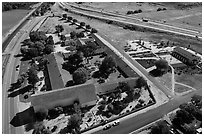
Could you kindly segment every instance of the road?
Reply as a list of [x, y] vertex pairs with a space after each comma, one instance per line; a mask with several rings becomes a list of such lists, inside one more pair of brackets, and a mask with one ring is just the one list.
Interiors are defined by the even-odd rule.
[[[166, 88], [162, 85], [154, 78], [148, 74], [148, 72], [138, 63], [130, 58], [120, 47], [114, 46], [114, 47], [105, 40], [103, 39], [109, 39], [107, 38], [101, 37], [97, 34], [94, 34], [97, 36], [92, 38], [97, 38], [97, 37], [103, 41], [111, 49], [119, 56], [125, 56], [121, 58], [134, 70], [140, 75], [140, 74], [149, 81], [153, 83], [168, 96], [173, 99], [168, 102], [167, 103], [147, 112], [134, 117], [128, 119], [121, 122], [122, 123], [118, 126], [105, 131], [100, 129], [103, 127], [101, 127], [94, 132], [95, 131], [89, 131], [95, 133], [99, 133], [116, 134], [116, 133], [120, 134], [124, 134], [129, 133], [158, 119], [162, 117], [162, 116], [175, 109], [181, 104], [188, 101], [190, 98], [195, 92], [192, 92], [188, 94], [185, 96], [175, 96], [170, 90]], [[135, 122], [139, 122], [139, 123], [134, 125], [130, 125], [130, 124], [134, 124]]]
[[15, 58], [14, 55], [18, 54], [19, 51], [21, 46], [20, 47], [20, 42], [21, 42], [28, 37], [29, 33], [44, 17], [36, 17], [31, 20], [18, 32], [16, 36], [14, 36], [8, 46], [5, 51], [5, 54], [10, 54], [9, 61], [8, 59], [8, 64], [6, 65], [5, 72], [3, 79], [2, 92], [2, 108], [4, 112], [2, 112], [3, 116], [2, 123], [3, 134], [10, 134], [23, 133], [23, 131], [21, 127], [16, 128], [9, 124], [9, 123], [18, 111], [18, 106], [17, 106], [19, 99], [18, 97], [10, 98], [8, 98], [8, 93], [7, 91], [10, 87], [11, 83], [15, 83], [17, 79], [18, 75], [18, 71], [16, 71], [15, 66], [20, 64], [20, 59], [19, 57]]
[[144, 22], [140, 19], [135, 18], [131, 17], [123, 16], [125, 15], [120, 15], [112, 13], [101, 11], [96, 10], [88, 8], [74, 6], [73, 4], [67, 3], [62, 3], [61, 1], [60, 5], [65, 7], [68, 8], [70, 12], [72, 12], [82, 14], [87, 16], [91, 16], [91, 17], [103, 19], [115, 21], [122, 23], [127, 24], [133, 25], [145, 28], [153, 29], [155, 30], [167, 32], [176, 34], [180, 35], [187, 36], [195, 38], [197, 35], [198, 37], [198, 38], [202, 39], [201, 35], [199, 32], [182, 28], [177, 27], [165, 24], [163, 24], [151, 21], [145, 22]]
[[125, 120], [119, 123], [121, 124], [108, 130], [101, 130], [94, 133], [99, 134], [127, 134], [133, 132], [133, 131], [142, 127], [152, 122], [161, 118], [166, 114], [175, 109], [178, 108], [179, 105], [190, 100], [190, 97], [196, 92], [192, 93], [191, 93], [185, 96], [178, 97], [171, 100], [169, 102], [147, 112], [140, 114], [139, 115], [134, 117], [130, 119]]
[[104, 43], [116, 54], [120, 57], [123, 56], [122, 58], [126, 63], [128, 65], [138, 74], [141, 76], [143, 76], [148, 82], [152, 82], [156, 87], [162, 91], [170, 98], [174, 97], [173, 96], [172, 92], [170, 91], [172, 90], [170, 90], [164, 86], [153, 77], [149, 75], [149, 74], [144, 67], [141, 66], [138, 62], [133, 60], [130, 56], [126, 54], [122, 48], [118, 46], [112, 46], [115, 44], [109, 44], [112, 42], [109, 42], [108, 37], [103, 37], [103, 38], [97, 34], [95, 34], [94, 38], [96, 38], [100, 39]]

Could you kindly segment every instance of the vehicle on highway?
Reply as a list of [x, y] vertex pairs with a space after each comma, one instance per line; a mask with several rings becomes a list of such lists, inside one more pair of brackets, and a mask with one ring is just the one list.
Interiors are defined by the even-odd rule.
[[107, 125], [103, 127], [103, 130], [106, 130], [111, 128], [113, 126], [111, 124], [107, 124]]

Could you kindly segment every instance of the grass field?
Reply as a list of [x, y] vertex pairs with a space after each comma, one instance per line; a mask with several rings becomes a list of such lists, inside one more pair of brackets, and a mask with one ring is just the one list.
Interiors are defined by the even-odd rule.
[[179, 84], [175, 84], [175, 92], [177, 93], [181, 93], [191, 90], [191, 88], [187, 87], [184, 86]]
[[[131, 16], [135, 18], [148, 18], [155, 21], [161, 21], [165, 20], [167, 25], [168, 24], [179, 27], [199, 31], [201, 30], [201, 25], [198, 24], [202, 24], [202, 17], [200, 16], [195, 16], [195, 14], [200, 13], [202, 13], [202, 6], [198, 4], [196, 5], [198, 6], [193, 6], [190, 8], [186, 8], [182, 9], [178, 6], [180, 5], [184, 5], [188, 3], [178, 3], [174, 2], [174, 3], [169, 2], [163, 3], [158, 3], [134, 2], [94, 2], [88, 3], [90, 2], [86, 2], [79, 6], [84, 6], [90, 8], [101, 10], [118, 14], [126, 15], [127, 11], [132, 11], [140, 9], [142, 10], [142, 13], [136, 14], [131, 14], [126, 16]], [[161, 11], [157, 11], [158, 8], [165, 8], [168, 10]], [[177, 18], [181, 18], [182, 19], [177, 19]], [[189, 3], [187, 4], [191, 4], [193, 3]]]
[[177, 76], [179, 75], [175, 75], [175, 81], [181, 83], [188, 85], [196, 89], [197, 89], [198, 93], [201, 94], [202, 94], [202, 75], [196, 75], [198, 74], [193, 75], [185, 74], [180, 74], [182, 75]]
[[2, 12], [2, 36], [3, 36], [12, 28], [24, 17], [28, 14], [30, 10], [12, 10], [10, 11]]

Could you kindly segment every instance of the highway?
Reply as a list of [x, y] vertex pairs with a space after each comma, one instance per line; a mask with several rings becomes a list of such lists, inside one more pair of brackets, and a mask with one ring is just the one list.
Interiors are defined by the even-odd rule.
[[18, 104], [19, 98], [17, 97], [12, 98], [8, 98], [8, 92], [7, 92], [10, 87], [11, 83], [15, 83], [18, 77], [18, 71], [16, 71], [15, 67], [20, 64], [20, 59], [19, 57], [15, 58], [14, 55], [18, 54], [20, 50], [20, 43], [25, 39], [28, 37], [29, 33], [44, 17], [36, 17], [29, 21], [12, 39], [5, 51], [4, 54], [10, 54], [10, 56], [8, 62], [6, 66], [4, 75], [3, 79], [2, 92], [2, 111], [3, 116], [2, 123], [3, 134], [10, 134], [23, 133], [22, 127], [20, 127], [16, 128], [9, 124], [12, 119], [18, 111]]
[[177, 27], [165, 24], [163, 24], [151, 21], [145, 22], [144, 22], [140, 19], [125, 16], [107, 12], [95, 10], [87, 8], [74, 6], [73, 4], [67, 3], [61, 3], [63, 2], [59, 3], [62, 7], [65, 7], [69, 9], [69, 12], [71, 12], [88, 16], [100, 19], [109, 20], [110, 20], [122, 23], [127, 24], [138, 26], [140, 27], [152, 29], [165, 32], [176, 34], [180, 35], [187, 36], [195, 38], [197, 35], [198, 37], [198, 38], [202, 39], [201, 35], [199, 32], [182, 28]]

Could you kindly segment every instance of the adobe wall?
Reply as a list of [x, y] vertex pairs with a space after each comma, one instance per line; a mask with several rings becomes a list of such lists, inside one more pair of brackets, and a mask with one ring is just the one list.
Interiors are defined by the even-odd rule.
[[83, 85], [78, 85], [76, 86], [59, 89], [46, 92], [44, 92], [41, 94], [32, 95], [31, 98], [31, 104], [34, 108], [36, 112], [37, 111], [41, 108], [51, 109], [58, 106], [67, 106], [73, 104], [75, 100], [78, 100], [82, 106], [86, 106], [88, 104], [95, 104], [95, 102], [97, 99], [95, 92], [95, 86], [92, 84], [81, 84]]

